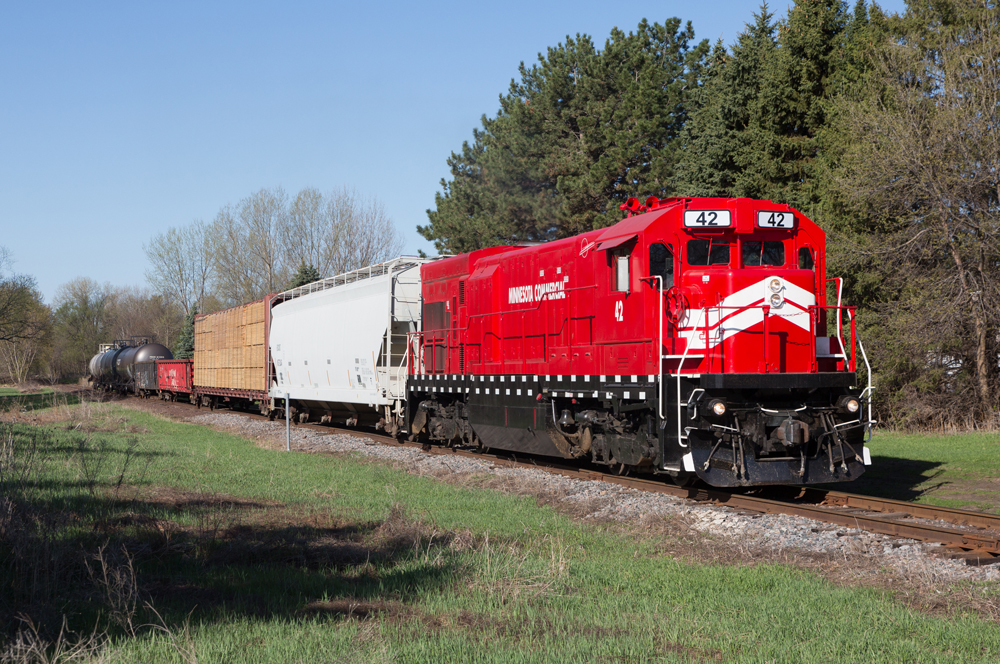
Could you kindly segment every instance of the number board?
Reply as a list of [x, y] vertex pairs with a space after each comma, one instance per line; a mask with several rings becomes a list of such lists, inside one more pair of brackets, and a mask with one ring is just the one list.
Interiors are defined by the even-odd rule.
[[757, 216], [757, 226], [762, 228], [790, 229], [794, 228], [795, 222], [794, 214], [790, 212], [772, 211], [758, 211]]
[[732, 225], [731, 214], [729, 210], [686, 210], [684, 213], [684, 226], [690, 228], [716, 228], [729, 227]]

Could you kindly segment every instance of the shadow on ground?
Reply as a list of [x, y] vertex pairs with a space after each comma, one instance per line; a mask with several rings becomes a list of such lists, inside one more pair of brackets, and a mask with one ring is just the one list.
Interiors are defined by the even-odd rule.
[[860, 478], [849, 483], [820, 485], [826, 489], [860, 494], [889, 499], [912, 501], [931, 493], [947, 485], [945, 481], [936, 481], [943, 473], [942, 464], [935, 462], [883, 456], [873, 455], [871, 464]]
[[140, 626], [158, 621], [150, 606], [168, 623], [230, 621], [243, 616], [290, 617], [322, 612], [351, 616], [362, 603], [371, 612], [382, 606], [397, 606], [411, 596], [458, 583], [463, 575], [451, 545], [454, 538], [410, 517], [398, 506], [380, 521], [361, 520], [311, 508], [149, 485], [142, 473], [128, 473], [111, 463], [97, 466], [93, 449], [83, 449], [39, 429], [15, 425], [0, 433], [23, 444], [10, 459], [49, 454], [57, 464], [91, 469], [91, 477], [77, 472], [56, 480], [51, 473], [33, 474], [0, 454], [0, 647], [28, 619], [51, 638], [59, 631], [64, 615], [69, 617], [71, 630], [86, 632], [97, 628], [121, 635], [134, 634]]

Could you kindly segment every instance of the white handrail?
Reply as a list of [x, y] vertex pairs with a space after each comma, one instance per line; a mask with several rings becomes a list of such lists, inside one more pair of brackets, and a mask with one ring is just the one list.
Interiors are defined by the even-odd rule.
[[[863, 398], [867, 393], [868, 403], [868, 424], [871, 425], [874, 421], [872, 415], [872, 400], [871, 395], [874, 390], [872, 383], [872, 370], [865, 350], [857, 332], [857, 325], [854, 329], [855, 336], [854, 341], [858, 346], [861, 351], [867, 372], [867, 386], [862, 393]], [[853, 321], [854, 316], [848, 308], [849, 320]]]
[[[681, 396], [681, 372], [693, 339], [690, 337], [685, 345], [685, 350], [681, 358], [677, 368], [676, 378], [677, 390], [677, 423], [678, 443], [680, 447], [684, 448], [689, 447], [682, 443]], [[700, 310], [701, 316], [700, 321], [693, 326], [692, 337], [697, 333], [698, 324], [706, 319], [707, 313], [707, 308]], [[706, 331], [706, 344], [708, 343], [707, 330]]]

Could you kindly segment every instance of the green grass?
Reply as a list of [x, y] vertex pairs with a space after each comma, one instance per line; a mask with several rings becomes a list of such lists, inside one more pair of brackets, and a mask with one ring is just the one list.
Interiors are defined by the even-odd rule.
[[1000, 435], [987, 433], [947, 434], [911, 434], [885, 432], [874, 435], [871, 444], [872, 464], [858, 481], [840, 488], [852, 492], [957, 508], [973, 508], [1000, 514]]
[[[813, 574], [780, 564], [712, 565], [684, 562], [663, 555], [662, 539], [581, 525], [532, 499], [471, 488], [460, 488], [352, 457], [278, 453], [219, 432], [107, 406], [80, 429], [51, 428], [49, 437], [37, 441], [42, 472], [20, 495], [41, 513], [69, 517], [54, 521], [46, 543], [67, 557], [55, 583], [29, 588], [0, 540], [0, 626], [6, 607], [56, 615], [68, 613], [71, 628], [83, 633], [98, 623], [112, 635], [111, 653], [122, 662], [183, 662], [182, 653], [195, 652], [198, 662], [995, 662], [1000, 657], [1000, 627], [970, 614], [925, 615], [896, 600], [886, 590], [837, 586]], [[134, 629], [110, 619], [129, 594], [97, 582], [69, 553], [104, 546], [112, 569], [124, 569], [123, 545], [134, 561], [142, 599], [153, 604], [170, 632], [145, 627]], [[139, 605], [131, 627], [158, 622], [157, 616]], [[33, 431], [20, 425], [14, 431], [24, 450]], [[86, 432], [84, 429], [130, 430], [135, 433]]]
[[24, 393], [19, 388], [13, 387], [0, 387], [0, 396], [11, 396], [23, 394], [45, 394], [54, 392], [53, 388], [47, 387], [42, 387], [35, 391]]
[[6, 387], [0, 389], [0, 412], [15, 408], [22, 410], [34, 410], [48, 408], [58, 404], [74, 404], [79, 403], [79, 396], [72, 394], [58, 394], [51, 388], [40, 388], [36, 391], [30, 392], [21, 392], [18, 388]]

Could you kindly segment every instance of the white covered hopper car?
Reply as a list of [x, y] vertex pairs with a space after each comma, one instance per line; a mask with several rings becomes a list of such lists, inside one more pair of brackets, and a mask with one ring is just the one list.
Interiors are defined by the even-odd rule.
[[415, 257], [400, 258], [319, 281], [281, 293], [274, 298], [268, 339], [273, 375], [269, 396], [271, 413], [280, 414], [289, 399], [291, 415], [299, 421], [339, 422], [351, 425], [373, 425], [394, 434], [402, 424], [405, 403], [409, 335], [420, 330], [421, 300], [420, 265], [428, 260]]

